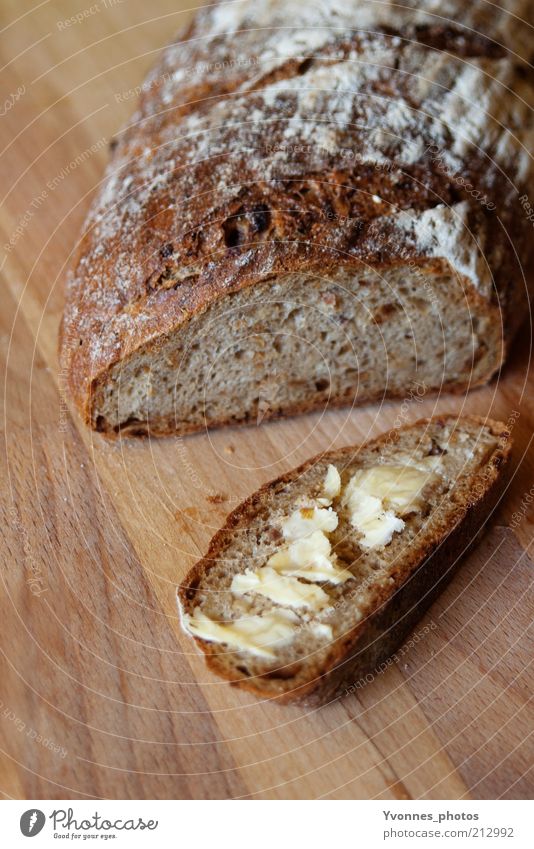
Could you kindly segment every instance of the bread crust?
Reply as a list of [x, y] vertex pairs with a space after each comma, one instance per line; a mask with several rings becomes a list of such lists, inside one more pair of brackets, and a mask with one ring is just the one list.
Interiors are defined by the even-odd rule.
[[[454, 575], [460, 564], [459, 559], [470, 551], [499, 500], [506, 485], [512, 444], [510, 432], [504, 423], [476, 416], [464, 416], [461, 421], [488, 428], [499, 439], [498, 446], [486, 463], [474, 497], [455, 506], [455, 520], [449, 533], [437, 535], [407, 557], [393, 574], [394, 582], [389, 588], [383, 587], [374, 599], [371, 612], [350, 631], [338, 640], [327, 665], [318, 677], [291, 690], [274, 694], [266, 693], [259, 678], [235, 677], [221, 661], [217, 647], [208, 642], [195, 638], [197, 644], [204, 654], [207, 666], [220, 677], [258, 697], [274, 699], [280, 703], [295, 703], [309, 705], [322, 705], [344, 693], [371, 673], [396, 650], [416, 623]], [[180, 605], [185, 610], [191, 609], [198, 580], [213, 567], [223, 548], [228, 532], [247, 519], [273, 488], [292, 481], [320, 460], [330, 458], [335, 462], [346, 455], [352, 455], [356, 449], [352, 447], [322, 453], [307, 461], [297, 468], [264, 485], [230, 513], [224, 525], [212, 538], [206, 555], [192, 567], [177, 591]], [[405, 431], [432, 423], [440, 425], [458, 421], [453, 415], [422, 419], [414, 424], [391, 430], [359, 447], [379, 446], [399, 439]]]
[[[528, 187], [530, 169], [520, 126], [509, 137], [484, 118], [469, 116], [473, 132], [461, 146], [451, 134], [451, 125], [462, 121], [470, 98], [486, 96], [496, 125], [507, 126], [513, 119], [501, 87], [511, 89], [516, 121], [527, 120], [530, 79], [518, 71], [509, 50], [521, 52], [523, 31], [514, 17], [478, 0], [468, 5], [448, 0], [451, 22], [457, 13], [463, 24], [437, 25], [431, 0], [401, 12], [358, 0], [320, 5], [317, 36], [305, 52], [289, 39], [289, 57], [269, 54], [279, 32], [304, 25], [305, 4], [260, 0], [253, 8], [254, 17], [265, 21], [264, 28], [247, 28], [252, 7], [211, 7], [200, 12], [180, 42], [169, 46], [145, 82], [138, 111], [119, 137], [102, 187], [90, 211], [81, 241], [67, 278], [67, 297], [60, 337], [60, 366], [83, 419], [94, 428], [110, 431], [97, 417], [93, 401], [116, 363], [125, 363], [140, 350], [153, 350], [192, 319], [229, 294], [296, 271], [327, 276], [336, 269], [391, 268], [407, 262], [427, 275], [446, 271], [458, 277], [477, 316], [488, 317], [495, 328], [502, 322], [503, 345], [480, 382], [485, 381], [498, 369], [525, 310], [526, 294], [521, 272], [529, 250], [529, 222], [517, 207], [517, 193]], [[167, 421], [149, 423], [153, 434], [194, 431]], [[415, 72], [420, 66], [431, 75], [444, 75], [445, 85], [422, 85]], [[524, 0], [513, 0], [514, 12], [528, 21], [533, 11]], [[366, 32], [353, 32], [354, 15], [370, 14]], [[336, 92], [344, 86], [357, 97], [340, 101]], [[488, 209], [479, 198], [498, 200], [498, 211]], [[309, 90], [323, 92], [314, 111]], [[330, 31], [321, 15], [338, 15]], [[456, 93], [456, 79], [465, 80], [466, 94]], [[321, 407], [321, 398], [310, 400], [305, 409]], [[124, 432], [145, 432], [137, 423]], [[323, 113], [332, 118], [324, 131]], [[321, 144], [332, 137], [332, 151]], [[285, 413], [302, 412], [303, 404]]]

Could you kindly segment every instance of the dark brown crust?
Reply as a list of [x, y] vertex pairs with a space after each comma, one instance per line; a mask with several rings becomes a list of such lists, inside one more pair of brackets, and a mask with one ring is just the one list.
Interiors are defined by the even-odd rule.
[[[334, 122], [336, 151], [366, 152], [370, 133], [358, 126], [370, 116], [388, 137], [392, 119], [388, 105], [397, 103], [415, 118], [408, 128], [409, 141], [441, 145], [447, 154], [453, 149], [453, 127], [440, 125], [443, 94], [438, 84], [422, 101], [413, 82], [412, 65], [447, 51], [453, 69], [479, 68], [482, 80], [498, 68], [504, 86], [527, 85], [507, 51], [518, 48], [519, 23], [478, 0], [462, 7], [462, 23], [436, 24], [436, 18], [414, 24], [409, 13], [393, 27], [378, 19], [372, 32], [335, 31], [306, 59], [290, 58], [259, 74], [267, 30], [250, 26], [245, 3], [239, 37], [227, 35], [215, 21], [218, 6], [200, 11], [184, 37], [190, 40], [168, 48], [149, 76], [139, 109], [128, 128], [119, 135], [103, 190], [96, 199], [68, 277], [66, 306], [60, 345], [62, 370], [85, 422], [97, 428], [93, 401], [114, 364], [123, 363], [141, 349], [151, 350], [218, 299], [269, 278], [297, 271], [328, 274], [336, 268], [358, 269], [362, 263], [384, 269], [407, 261], [432, 274], [438, 267], [458, 273], [479, 314], [488, 315], [497, 328], [502, 317], [504, 348], [508, 345], [523, 314], [526, 300], [521, 271], [529, 248], [529, 222], [517, 206], [517, 193], [525, 190], [518, 157], [511, 153], [508, 162], [492, 161], [499, 135], [487, 147], [474, 145], [454, 167], [475, 190], [499, 203], [496, 215], [477, 200], [426, 150], [416, 162], [407, 161], [398, 138], [379, 150], [386, 167], [378, 169], [364, 158], [348, 164], [339, 152], [330, 153], [318, 146], [306, 154], [289, 154], [274, 166], [274, 155], [243, 156], [243, 148], [283, 144], [289, 121], [295, 127], [291, 140], [297, 147], [307, 136], [298, 92], [289, 89], [272, 105], [265, 95], [271, 83], [306, 79], [306, 75], [345, 63], [374, 67], [375, 51], [391, 54], [380, 74], [348, 79], [350, 85], [361, 86], [345, 125]], [[419, 242], [421, 216], [439, 207], [466, 208], [465, 233], [470, 251], [476, 243], [492, 271], [485, 281], [466, 277], [453, 257], [439, 254], [439, 245]], [[201, 137], [186, 123], [192, 117], [222, 126], [209, 132], [217, 151], [204, 156]], [[173, 422], [150, 422], [152, 434], [178, 432]], [[186, 73], [182, 83], [168, 83], [173, 71], [191, 71], [207, 62], [205, 73]], [[254, 129], [244, 119], [253, 109], [262, 115]], [[484, 381], [500, 366], [503, 352], [498, 351]], [[328, 98], [319, 110], [318, 129], [329, 106]], [[288, 21], [272, 20], [272, 28], [287, 27]], [[222, 70], [214, 70], [214, 59], [222, 57]], [[520, 0], [516, 0], [518, 14], [527, 15]], [[322, 405], [319, 398], [306, 409]], [[383, 199], [377, 207], [373, 193]]]
[[[460, 421], [487, 427], [500, 443], [483, 468], [484, 472], [473, 477], [477, 492], [471, 500], [457, 503], [453, 525], [448, 532], [438, 534], [428, 541], [424, 550], [418, 548], [410, 559], [404, 557], [394, 576], [394, 584], [378, 593], [374, 599], [372, 612], [337, 643], [328, 664], [319, 677], [293, 690], [274, 694], [268, 693], [262, 688], [261, 679], [235, 678], [218, 660], [219, 655], [213, 645], [199, 639], [194, 640], [205, 654], [207, 666], [219, 676], [259, 697], [275, 699], [281, 703], [300, 703], [319, 706], [337, 697], [374, 670], [393, 653], [454, 574], [459, 565], [459, 559], [475, 545], [477, 537], [499, 500], [507, 481], [505, 471], [510, 457], [512, 442], [509, 431], [503, 423], [475, 416], [465, 416]], [[206, 554], [190, 571], [178, 589], [179, 602], [187, 609], [191, 608], [198, 579], [213, 567], [229, 532], [253, 513], [270, 490], [293, 480], [320, 460], [330, 456], [338, 458], [355, 451], [352, 447], [324, 453], [309, 460], [297, 468], [263, 486], [234, 510], [228, 517], [223, 527], [214, 535]], [[362, 446], [378, 445], [400, 437], [403, 432], [432, 422], [439, 425], [458, 420], [452, 415], [422, 419], [414, 424], [390, 431]]]

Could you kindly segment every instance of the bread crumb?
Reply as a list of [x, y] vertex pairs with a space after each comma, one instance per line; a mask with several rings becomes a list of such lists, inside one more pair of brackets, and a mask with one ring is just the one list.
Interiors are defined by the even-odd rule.
[[228, 496], [223, 493], [215, 493], [206, 496], [206, 500], [210, 503], [215, 504], [219, 504], [224, 502], [228, 500]]

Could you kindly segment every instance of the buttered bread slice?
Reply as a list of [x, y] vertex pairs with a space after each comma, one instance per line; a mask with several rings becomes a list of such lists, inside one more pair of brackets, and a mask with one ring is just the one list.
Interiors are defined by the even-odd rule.
[[389, 432], [372, 442], [323, 454], [259, 490], [235, 510], [212, 540], [208, 553], [190, 572], [177, 592], [182, 625], [205, 653], [208, 665], [217, 674], [258, 695], [311, 704], [323, 703], [350, 689], [392, 653], [452, 575], [461, 557], [468, 551], [499, 498], [505, 479], [502, 473], [511, 449], [510, 433], [502, 423], [472, 417], [439, 417]]

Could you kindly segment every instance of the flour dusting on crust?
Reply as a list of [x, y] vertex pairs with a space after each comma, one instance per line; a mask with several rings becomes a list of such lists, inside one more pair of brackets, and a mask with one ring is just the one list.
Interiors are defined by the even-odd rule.
[[532, 79], [526, 65], [533, 12], [530, 0], [509, 0], [500, 7], [478, 0], [409, 0], [402, 3], [320, 0], [307, 5], [298, 0], [221, 3], [200, 12], [183, 37], [168, 47], [146, 80], [138, 109], [121, 134], [101, 190], [89, 214], [82, 243], [68, 277], [61, 366], [69, 373], [71, 387], [86, 416], [91, 384], [121, 358], [171, 332], [222, 295], [284, 272], [406, 262], [423, 267], [448, 267], [490, 303], [499, 301], [507, 322], [519, 297], [520, 269], [516, 261], [525, 257], [528, 234], [516, 203], [531, 176], [530, 150], [533, 144]]

